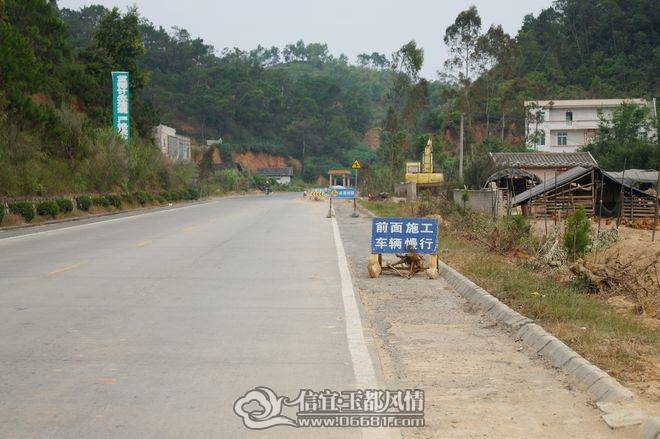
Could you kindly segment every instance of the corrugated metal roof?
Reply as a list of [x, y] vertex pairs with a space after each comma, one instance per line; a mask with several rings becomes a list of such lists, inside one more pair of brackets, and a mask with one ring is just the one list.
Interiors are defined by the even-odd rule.
[[533, 187], [515, 196], [512, 201], [512, 205], [515, 206], [534, 197], [535, 197], [553, 189], [561, 186], [575, 179], [577, 179], [585, 175], [591, 171], [591, 168], [586, 168], [577, 166], [565, 172], [560, 174], [555, 178], [549, 178], [543, 183]]
[[[534, 187], [519, 194], [512, 199], [512, 205], [516, 206], [530, 199], [541, 195], [545, 192], [550, 191], [565, 184], [582, 177], [594, 168], [586, 168], [578, 166], [558, 175], [556, 178], [547, 179], [546, 182]], [[609, 182], [617, 185], [621, 185], [621, 177], [615, 178], [611, 175], [613, 173], [600, 170], [599, 168], [595, 168], [597, 182], [600, 178], [601, 173], [606, 177]], [[633, 187], [627, 183], [627, 179], [624, 179], [623, 186], [628, 190], [638, 197], [652, 197], [654, 196]]]
[[650, 170], [631, 169], [627, 169], [624, 176], [622, 172], [608, 171], [602, 171], [609, 177], [620, 182], [623, 175], [624, 180], [624, 184], [628, 186], [633, 185], [637, 183], [647, 183], [656, 184], [658, 177], [658, 171]]
[[555, 153], [549, 152], [524, 152], [522, 153], [490, 153], [492, 159], [498, 167], [505, 168], [570, 168], [578, 166], [587, 167], [594, 167], [598, 164], [589, 152], [562, 153], [560, 152]]

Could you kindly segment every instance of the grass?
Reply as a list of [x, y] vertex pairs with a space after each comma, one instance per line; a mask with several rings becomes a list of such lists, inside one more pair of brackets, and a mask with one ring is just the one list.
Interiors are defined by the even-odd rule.
[[[653, 365], [660, 355], [660, 332], [646, 327], [636, 316], [629, 314], [621, 315], [596, 295], [587, 294], [577, 285], [559, 281], [550, 274], [531, 269], [505, 255], [487, 251], [482, 245], [455, 235], [449, 230], [440, 236], [441, 259], [520, 313], [536, 320], [549, 331], [587, 358], [609, 373], [627, 383], [642, 383], [654, 375]], [[411, 207], [404, 204], [381, 201], [362, 201], [365, 207], [380, 216], [403, 216], [411, 214]]]
[[382, 217], [400, 217], [410, 216], [412, 210], [409, 204], [405, 203], [396, 203], [389, 201], [376, 201], [360, 200], [360, 203], [369, 210], [375, 214]]

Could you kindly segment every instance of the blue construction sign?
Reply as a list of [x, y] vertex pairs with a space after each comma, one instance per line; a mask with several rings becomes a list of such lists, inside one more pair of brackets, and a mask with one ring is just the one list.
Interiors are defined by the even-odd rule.
[[438, 224], [436, 219], [428, 218], [374, 218], [372, 221], [372, 230], [371, 245], [372, 253], [402, 253], [413, 252], [421, 254], [436, 254], [438, 251]]
[[328, 197], [336, 199], [356, 199], [356, 190], [353, 188], [338, 189], [328, 188]]

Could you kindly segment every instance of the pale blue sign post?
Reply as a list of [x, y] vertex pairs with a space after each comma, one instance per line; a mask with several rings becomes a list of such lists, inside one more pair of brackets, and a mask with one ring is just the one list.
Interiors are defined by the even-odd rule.
[[129, 72], [115, 71], [117, 72], [112, 72], [113, 94], [113, 124], [114, 128], [121, 137], [127, 141], [130, 137], [130, 100], [129, 77]]

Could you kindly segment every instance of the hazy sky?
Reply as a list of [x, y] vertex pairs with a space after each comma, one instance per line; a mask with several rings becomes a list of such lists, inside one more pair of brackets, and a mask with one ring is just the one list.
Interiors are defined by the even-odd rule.
[[477, 5], [485, 30], [492, 24], [501, 24], [508, 33], [514, 35], [520, 27], [524, 16], [529, 13], [536, 13], [552, 4], [551, 0], [354, 0], [230, 0], [139, 0], [58, 0], [59, 6], [76, 9], [88, 4], [102, 4], [108, 7], [118, 6], [122, 10], [136, 3], [142, 16], [167, 29], [175, 26], [187, 29], [193, 37], [200, 37], [220, 51], [223, 47], [237, 47], [248, 50], [258, 45], [282, 47], [286, 44], [302, 39], [306, 42], [326, 42], [334, 55], [346, 54], [353, 63], [359, 53], [378, 51], [388, 55], [413, 38], [425, 51], [423, 75], [431, 80], [448, 55], [442, 39], [446, 28], [452, 23], [458, 13], [472, 5]]

